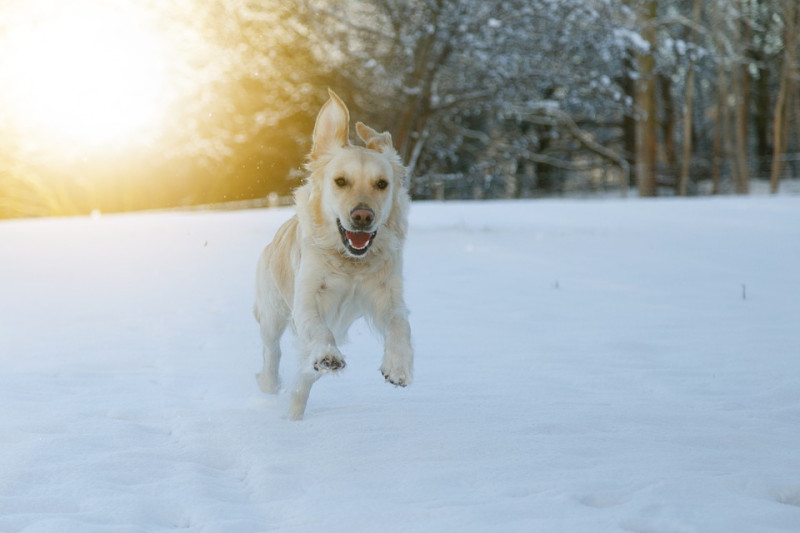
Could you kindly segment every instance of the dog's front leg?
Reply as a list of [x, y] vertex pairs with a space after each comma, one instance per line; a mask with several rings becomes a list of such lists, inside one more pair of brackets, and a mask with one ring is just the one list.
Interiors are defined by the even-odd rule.
[[384, 307], [376, 310], [376, 323], [384, 336], [384, 355], [380, 370], [386, 381], [395, 385], [405, 387], [411, 383], [413, 375], [413, 353], [408, 315], [408, 311], [402, 298], [402, 279], [398, 276], [388, 284], [388, 298]]
[[384, 355], [381, 367], [381, 371], [386, 381], [395, 385], [405, 387], [411, 383], [413, 375], [413, 350], [411, 346], [409, 321], [406, 316], [395, 316], [390, 322], [386, 331]]
[[292, 391], [289, 412], [289, 418], [297, 420], [303, 417], [311, 388], [324, 372], [337, 372], [345, 367], [344, 358], [336, 344], [335, 338], [325, 320], [325, 311], [328, 307], [326, 298], [330, 298], [324, 278], [316, 278], [302, 271], [299, 273], [293, 314], [293, 318], [300, 346], [302, 357], [296, 381]]
[[296, 291], [297, 295], [293, 317], [302, 352], [307, 358], [303, 363], [306, 367], [310, 366], [315, 371], [336, 371], [345, 367], [344, 359], [336, 344], [335, 338], [325, 319], [329, 295], [326, 294], [327, 288], [323, 279], [313, 285], [314, 290]]

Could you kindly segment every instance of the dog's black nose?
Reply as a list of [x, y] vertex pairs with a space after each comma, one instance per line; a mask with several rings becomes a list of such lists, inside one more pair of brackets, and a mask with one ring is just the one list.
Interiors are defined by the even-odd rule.
[[375, 216], [374, 211], [364, 206], [360, 206], [352, 210], [350, 214], [351, 221], [355, 229], [362, 229], [369, 228], [373, 223]]

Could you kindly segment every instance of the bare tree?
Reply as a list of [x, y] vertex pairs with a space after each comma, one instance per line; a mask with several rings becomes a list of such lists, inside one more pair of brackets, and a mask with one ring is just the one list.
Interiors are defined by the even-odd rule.
[[782, 157], [786, 150], [788, 135], [787, 131], [791, 112], [790, 102], [796, 97], [798, 74], [797, 29], [800, 24], [800, 10], [795, 2], [787, 2], [784, 7], [783, 14], [784, 26], [784, 51], [782, 63], [779, 88], [773, 118], [773, 141], [774, 145], [770, 178], [770, 190], [773, 194], [778, 192], [783, 162]]
[[657, 163], [657, 154], [658, 134], [656, 72], [657, 25], [658, 0], [645, 0], [636, 5], [641, 31], [641, 36], [644, 46], [637, 51], [638, 79], [636, 83], [635, 95], [637, 112], [636, 129], [636, 179], [640, 196], [656, 196], [658, 192]]
[[692, 11], [691, 41], [692, 47], [687, 68], [685, 97], [683, 111], [683, 138], [681, 167], [677, 191], [678, 195], [687, 196], [692, 150], [692, 128], [694, 105], [694, 100], [697, 53], [696, 46], [698, 42], [699, 27], [702, 7], [702, 0], [694, 0]]

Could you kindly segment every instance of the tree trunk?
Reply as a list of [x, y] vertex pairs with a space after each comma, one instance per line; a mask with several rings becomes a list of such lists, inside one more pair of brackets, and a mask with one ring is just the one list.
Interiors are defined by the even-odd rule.
[[726, 146], [725, 139], [728, 122], [727, 117], [727, 105], [726, 79], [724, 71], [724, 67], [720, 64], [717, 73], [717, 89], [716, 108], [713, 123], [713, 128], [714, 132], [712, 150], [712, 194], [717, 196], [721, 191], [721, 181], [722, 165], [726, 158]]
[[[637, 114], [635, 108], [633, 111], [624, 115], [622, 119], [622, 126], [624, 154], [629, 169], [636, 169], [636, 146]], [[626, 97], [632, 99], [630, 100], [636, 102], [636, 87], [637, 81], [631, 76], [624, 76], [618, 79], [619, 84]], [[636, 68], [634, 58], [635, 54], [631, 48], [622, 59], [624, 72], [633, 72]], [[625, 179], [627, 179], [627, 183], [623, 184], [623, 190], [627, 192], [631, 186], [635, 186], [635, 172], [629, 172]]]
[[661, 98], [663, 102], [663, 112], [664, 118], [661, 124], [666, 170], [669, 182], [674, 184], [676, 191], [678, 186], [678, 159], [675, 135], [676, 129], [676, 116], [675, 105], [672, 93], [672, 82], [669, 75], [659, 74], [658, 77], [660, 88]]
[[[735, 100], [734, 114], [735, 120], [735, 164], [736, 168], [735, 177], [735, 193], [740, 194], [749, 194], [748, 137], [749, 75], [747, 64], [735, 65], [733, 80]], [[737, 26], [737, 33], [743, 49], [747, 50], [750, 45], [751, 32], [742, 19]], [[742, 25], [745, 29], [743, 36], [739, 29]]]
[[736, 66], [737, 73], [733, 76], [735, 101], [734, 109], [735, 129], [734, 139], [735, 143], [735, 157], [734, 161], [735, 171], [734, 176], [735, 180], [734, 187], [736, 194], [747, 194], [749, 190], [748, 145], [747, 141], [748, 127], [747, 116], [748, 88], [748, 75], [746, 71], [747, 66]]
[[773, 123], [773, 150], [770, 180], [770, 191], [774, 194], [778, 192], [781, 172], [782, 172], [782, 157], [785, 153], [788, 137], [786, 127], [791, 111], [791, 106], [787, 103], [788, 95], [794, 93], [792, 89], [794, 85], [793, 79], [797, 69], [797, 56], [796, 29], [800, 21], [796, 20], [800, 12], [793, 1], [785, 9], [785, 20], [786, 24], [784, 40], [784, 55], [778, 95], [776, 101]]
[[657, 119], [655, 65], [656, 32], [657, 0], [648, 0], [645, 5], [642, 22], [642, 37], [649, 45], [649, 50], [638, 53], [638, 61], [639, 78], [636, 83], [636, 101], [638, 112], [636, 127], [636, 178], [640, 196], [647, 197], [656, 196], [658, 192], [656, 168], [657, 154]]
[[[712, 194], [719, 194], [721, 190], [721, 178], [726, 165], [735, 183], [736, 179], [737, 166], [735, 157], [731, 160], [734, 149], [734, 135], [733, 130], [735, 126], [731, 124], [731, 93], [735, 91], [736, 82], [735, 77], [736, 66], [732, 64], [732, 51], [730, 47], [730, 41], [725, 38], [734, 30], [726, 21], [721, 10], [722, 6], [721, 2], [714, 2], [712, 12], [712, 33], [714, 37], [714, 44], [719, 58], [717, 62], [716, 101], [716, 115], [714, 123], [713, 159], [712, 176]], [[733, 102], [737, 100], [734, 95]]]
[[[688, 188], [690, 165], [691, 161], [693, 110], [695, 83], [695, 52], [692, 50], [687, 69], [686, 86], [686, 90], [684, 106], [683, 143], [682, 148], [681, 167], [678, 181], [677, 194], [685, 197], [688, 193]], [[693, 9], [692, 20], [695, 26], [692, 30], [692, 44], [697, 43], [697, 27], [700, 22], [700, 17], [702, 4], [702, 0], [694, 0]]]

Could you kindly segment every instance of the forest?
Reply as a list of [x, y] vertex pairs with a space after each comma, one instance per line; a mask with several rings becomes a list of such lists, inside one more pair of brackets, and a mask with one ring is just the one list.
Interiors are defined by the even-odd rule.
[[[414, 199], [524, 198], [604, 191], [650, 196], [717, 194], [747, 194], [754, 179], [766, 182], [777, 193], [783, 179], [800, 176], [800, 42], [800, 8], [795, 0], [226, 0], [216, 2], [133, 0], [103, 7], [104, 0], [84, 0], [84, 10], [53, 9], [51, 4], [10, 0], [0, 7], [0, 45], [7, 51], [0, 63], [0, 217], [84, 214], [240, 201], [282, 201], [301, 182], [315, 114], [333, 88], [349, 105], [352, 118], [390, 132], [407, 168]], [[94, 64], [85, 60], [97, 49], [116, 50], [115, 31], [97, 32], [91, 52], [69, 51], [70, 31], [105, 12], [119, 12], [122, 3], [153, 46], [139, 73], [132, 70], [138, 63], [116, 51]], [[31, 54], [30, 38], [45, 22], [71, 21], [61, 41], [36, 41], [37, 54]], [[141, 110], [126, 133], [113, 134], [116, 119], [134, 109], [132, 97], [147, 94], [153, 117]], [[54, 134], [54, 116], [67, 125]], [[111, 23], [98, 17], [96, 27], [109, 29]], [[97, 102], [117, 90], [103, 107]], [[28, 86], [19, 81], [35, 74]]]

